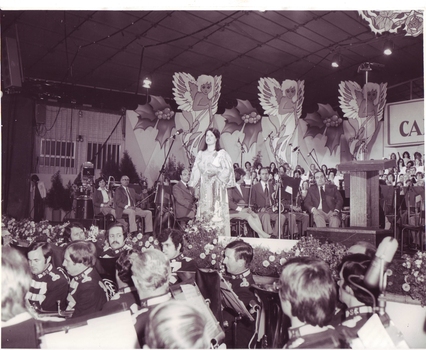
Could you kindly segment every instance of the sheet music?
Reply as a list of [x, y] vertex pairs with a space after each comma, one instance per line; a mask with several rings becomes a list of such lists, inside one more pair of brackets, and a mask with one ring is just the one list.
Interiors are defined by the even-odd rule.
[[391, 338], [384, 327], [377, 314], [373, 314], [360, 330], [358, 331], [358, 335], [363, 344], [365, 348], [390, 349], [394, 349], [396, 348]]
[[218, 322], [209, 308], [206, 303], [197, 286], [192, 284], [181, 284], [180, 286], [182, 293], [173, 294], [174, 299], [188, 301], [194, 307], [202, 313], [205, 317], [207, 322], [206, 326], [206, 330], [211, 339], [215, 339], [219, 341], [224, 338], [224, 334]]
[[130, 311], [123, 312], [88, 320], [87, 325], [69, 329], [68, 331], [63, 331], [47, 334], [41, 337], [41, 348], [52, 349], [107, 349], [140, 348]]

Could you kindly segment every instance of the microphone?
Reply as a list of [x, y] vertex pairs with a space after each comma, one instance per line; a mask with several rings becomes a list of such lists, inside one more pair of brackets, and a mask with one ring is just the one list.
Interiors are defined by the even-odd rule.
[[[370, 265], [365, 275], [364, 279], [364, 283], [366, 286], [371, 288], [378, 287], [381, 289], [382, 286], [379, 286], [381, 278], [381, 271], [385, 272], [388, 266], [392, 260], [395, 254], [398, 247], [398, 243], [396, 239], [392, 237], [385, 237], [378, 247], [375, 256]], [[383, 269], [380, 268], [383, 264]]]
[[272, 130], [266, 138], [264, 138], [264, 142], [265, 141], [269, 138], [270, 138], [270, 137], [273, 133], [273, 132]]
[[308, 153], [307, 157], [310, 157], [312, 152], [315, 150], [313, 149]]
[[179, 129], [170, 137], [169, 138], [169, 139], [174, 138], [176, 136], [181, 134], [182, 132], [183, 134], [183, 129]]
[[298, 151], [300, 147], [298, 145], [296, 148], [295, 146], [292, 150], [292, 152], [294, 152]]

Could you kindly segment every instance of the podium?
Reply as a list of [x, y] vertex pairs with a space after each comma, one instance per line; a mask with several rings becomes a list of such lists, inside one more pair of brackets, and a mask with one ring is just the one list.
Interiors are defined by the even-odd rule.
[[354, 161], [342, 163], [337, 165], [337, 169], [341, 172], [350, 174], [350, 225], [356, 227], [379, 227], [379, 170], [384, 170], [396, 166], [396, 160], [369, 160], [365, 161]]

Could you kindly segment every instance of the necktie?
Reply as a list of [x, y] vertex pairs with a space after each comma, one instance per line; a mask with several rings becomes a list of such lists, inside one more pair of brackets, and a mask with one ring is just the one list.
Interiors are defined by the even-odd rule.
[[327, 213], [331, 210], [330, 209], [327, 204], [325, 193], [324, 186], [321, 186], [320, 190], [321, 196], [322, 206], [322, 210], [326, 213]]
[[135, 205], [134, 204], [132, 199], [130, 195], [128, 187], [125, 187], [126, 193], [128, 197], [130, 205], [131, 206]]
[[265, 196], [267, 199], [267, 203], [268, 207], [270, 205], [270, 201], [269, 194], [268, 184], [266, 184], [265, 187], [264, 191], [265, 195]]

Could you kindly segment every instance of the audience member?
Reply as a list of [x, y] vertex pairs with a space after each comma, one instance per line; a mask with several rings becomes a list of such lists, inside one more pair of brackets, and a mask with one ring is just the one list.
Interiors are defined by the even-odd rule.
[[326, 223], [328, 222], [330, 227], [339, 227], [341, 222], [340, 212], [341, 212], [343, 204], [343, 198], [335, 185], [326, 185], [324, 174], [320, 171], [316, 171], [315, 176], [316, 186], [312, 186], [308, 189], [308, 193], [304, 201], [304, 205], [308, 212], [312, 213], [314, 221], [317, 227], [326, 227]]
[[[228, 244], [225, 248], [225, 253], [223, 263], [226, 269], [226, 273], [224, 277], [231, 286], [234, 292], [246, 307], [250, 308], [249, 302], [256, 299], [253, 292], [250, 287], [254, 282], [249, 266], [253, 258], [253, 249], [251, 245], [241, 240], [236, 240]], [[237, 335], [234, 334], [234, 330], [231, 326], [225, 330], [225, 342], [228, 348], [242, 348], [248, 348], [248, 344], [254, 332], [254, 323], [244, 317], [238, 321], [237, 331]], [[233, 310], [225, 307], [223, 315], [224, 319], [229, 325], [233, 325], [234, 319], [238, 314]]]
[[116, 219], [118, 220], [122, 219], [122, 214], [127, 214], [129, 219], [129, 229], [131, 233], [137, 232], [136, 216], [144, 217], [145, 225], [145, 233], [151, 233], [153, 230], [152, 211], [148, 210], [143, 210], [136, 206], [136, 200], [142, 200], [144, 197], [144, 193], [139, 194], [138, 195], [134, 189], [129, 187], [129, 178], [127, 175], [123, 175], [120, 180], [121, 184], [115, 191], [114, 196], [114, 200], [116, 215]]
[[[273, 186], [268, 182], [268, 168], [261, 168], [260, 173], [261, 181], [252, 187], [251, 196], [251, 203], [256, 206], [259, 210], [258, 214], [260, 219], [262, 223], [262, 227], [265, 232], [270, 235], [278, 236], [279, 229], [278, 220], [280, 214], [281, 229], [283, 229], [286, 219], [285, 214], [277, 213], [272, 210], [272, 206], [273, 200], [272, 195], [274, 192]], [[273, 228], [271, 222], [276, 222]]]
[[196, 210], [195, 204], [196, 200], [194, 192], [194, 188], [188, 186], [188, 182], [190, 178], [190, 171], [184, 167], [181, 172], [180, 177], [180, 181], [174, 185], [172, 191], [175, 201], [175, 211], [177, 220], [184, 219], [193, 220], [195, 216]]
[[63, 265], [72, 278], [70, 284], [70, 291], [68, 295], [68, 305], [67, 310], [74, 310], [73, 317], [77, 317], [90, 314], [101, 310], [107, 299], [106, 289], [98, 273], [94, 268], [97, 260], [96, 255], [96, 246], [91, 242], [81, 241], [77, 241], [70, 244], [66, 247]]
[[183, 253], [184, 245], [184, 236], [183, 232], [173, 229], [168, 228], [164, 229], [158, 237], [163, 252], [169, 260], [171, 269], [171, 273], [170, 282], [174, 284], [182, 281], [183, 272], [179, 277], [176, 271], [185, 272], [193, 272], [194, 274], [189, 273], [186, 277], [189, 279], [193, 278], [197, 269], [197, 265], [195, 261], [188, 257], [185, 257]]
[[34, 242], [29, 246], [27, 255], [30, 269], [33, 277], [31, 283], [30, 289], [26, 296], [26, 298], [35, 309], [37, 311], [52, 311], [65, 310], [67, 306], [67, 299], [69, 288], [69, 283], [68, 278], [64, 273], [62, 268], [53, 267], [51, 245], [47, 242]]
[[206, 330], [206, 321], [202, 314], [197, 309], [186, 302], [182, 301], [168, 301], [155, 307], [150, 314], [145, 328], [146, 340], [145, 348], [156, 349], [206, 349], [210, 348], [210, 342]]
[[94, 192], [92, 197], [93, 199], [94, 214], [97, 215], [101, 213], [104, 215], [113, 215], [115, 219], [116, 214], [114, 207], [113, 197], [110, 190], [106, 186], [106, 182], [104, 178], [100, 176], [95, 182], [95, 186], [98, 188]]
[[1, 326], [1, 348], [39, 348], [39, 342], [37, 338], [36, 327], [37, 321], [28, 313], [25, 296], [30, 289], [31, 281], [31, 274], [28, 262], [25, 257], [14, 248], [10, 247], [2, 247], [2, 259], [1, 276], [2, 282], [1, 299], [2, 303], [1, 316], [2, 323]]
[[154, 249], [150, 249], [138, 255], [133, 259], [131, 268], [132, 272], [132, 278], [141, 301], [139, 310], [131, 310], [135, 319], [135, 328], [138, 335], [139, 343], [142, 347], [145, 343], [145, 327], [150, 313], [154, 307], [171, 299], [172, 297], [169, 289], [169, 285], [171, 274], [170, 263], [164, 253]]
[[249, 189], [243, 186], [245, 172], [242, 168], [238, 168], [234, 170], [236, 183], [236, 187], [228, 188], [228, 200], [230, 216], [230, 220], [235, 219], [246, 220], [251, 228], [257, 233], [260, 238], [270, 238], [270, 235], [262, 229], [262, 224], [258, 215], [250, 208], [248, 204], [249, 200]]
[[335, 310], [336, 300], [336, 288], [328, 264], [319, 259], [308, 257], [298, 257], [290, 260], [285, 263], [280, 277], [280, 284], [279, 295], [283, 312], [291, 319], [291, 326], [288, 330], [289, 334], [289, 340], [284, 348], [342, 348], [342, 344], [336, 331], [333, 327], [328, 325], [332, 318]]

